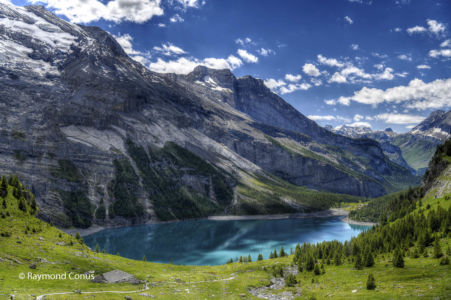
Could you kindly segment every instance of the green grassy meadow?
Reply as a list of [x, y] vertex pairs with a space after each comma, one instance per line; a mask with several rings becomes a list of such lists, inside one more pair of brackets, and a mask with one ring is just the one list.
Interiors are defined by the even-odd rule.
[[[293, 256], [282, 257], [247, 263], [234, 263], [217, 266], [181, 266], [132, 260], [118, 256], [92, 251], [74, 236], [69, 235], [31, 215], [28, 206], [25, 212], [17, 208], [19, 202], [12, 194], [12, 187], [8, 187], [9, 192], [5, 200], [7, 208], [2, 208], [0, 223], [0, 296], [6, 299], [15, 294], [15, 299], [29, 299], [39, 295], [62, 292], [78, 292], [70, 294], [48, 296], [43, 299], [125, 299], [126, 295], [134, 299], [149, 299], [149, 294], [158, 299], [257, 299], [248, 292], [250, 288], [268, 285], [272, 277], [271, 266], [279, 264], [287, 267], [293, 264]], [[335, 299], [409, 299], [418, 297], [448, 299], [451, 294], [451, 265], [439, 265], [439, 260], [431, 257], [405, 258], [405, 268], [396, 268], [392, 266], [390, 253], [376, 255], [375, 266], [361, 270], [354, 269], [353, 264], [345, 259], [342, 266], [325, 265], [325, 274], [319, 275], [304, 270], [295, 276], [298, 282], [295, 286], [269, 291], [275, 295], [291, 290], [295, 294], [300, 291], [299, 299], [323, 299], [331, 297]], [[116, 269], [132, 274], [139, 279], [148, 282], [149, 290], [134, 292], [144, 289], [144, 285], [93, 283], [87, 279], [45, 280], [36, 280], [28, 279], [28, 273], [37, 274], [59, 274], [64, 273], [83, 274], [93, 270], [97, 274]], [[365, 289], [368, 273], [372, 273], [376, 280], [376, 289], [370, 291]], [[426, 199], [429, 205], [449, 205], [450, 200], [441, 199]], [[443, 237], [441, 241], [443, 252], [449, 247], [449, 237]], [[89, 294], [85, 292], [101, 292], [104, 291], [122, 291], [126, 293], [108, 293]], [[21, 273], [25, 273], [25, 279], [18, 278]], [[427, 251], [432, 254], [432, 247], [428, 247]], [[36, 269], [31, 268], [31, 264], [36, 264]]]

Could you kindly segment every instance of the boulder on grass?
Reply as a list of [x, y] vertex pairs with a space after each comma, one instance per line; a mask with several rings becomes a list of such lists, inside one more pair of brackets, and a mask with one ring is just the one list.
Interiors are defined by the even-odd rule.
[[136, 278], [132, 275], [123, 271], [119, 270], [114, 270], [102, 274], [95, 277], [92, 281], [92, 282], [99, 283], [125, 283], [138, 284], [142, 282]]

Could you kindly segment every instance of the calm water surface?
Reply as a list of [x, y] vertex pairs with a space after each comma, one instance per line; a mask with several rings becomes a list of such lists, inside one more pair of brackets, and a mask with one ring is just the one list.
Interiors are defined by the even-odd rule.
[[85, 243], [92, 248], [97, 244], [108, 253], [115, 254], [119, 252], [121, 256], [134, 259], [142, 259], [145, 254], [148, 261], [190, 265], [216, 265], [223, 264], [231, 258], [250, 255], [254, 261], [260, 252], [267, 259], [270, 252], [283, 246], [287, 252], [298, 243], [314, 243], [329, 240], [345, 241], [370, 227], [351, 225], [341, 221], [341, 217], [323, 218], [284, 219], [278, 220], [239, 220], [227, 221], [197, 220], [158, 224], [152, 224], [121, 228], [107, 229], [84, 237]]

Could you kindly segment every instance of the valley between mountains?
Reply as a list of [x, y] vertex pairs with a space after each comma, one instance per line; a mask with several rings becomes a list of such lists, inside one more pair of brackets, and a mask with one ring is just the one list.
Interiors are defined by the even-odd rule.
[[[215, 215], [243, 215], [309, 212], [327, 209], [339, 203], [380, 196], [416, 185], [435, 147], [449, 135], [449, 112], [441, 121], [446, 127], [434, 126], [404, 135], [378, 138], [379, 133], [356, 137], [345, 136], [322, 127], [306, 117], [265, 86], [262, 80], [249, 76], [237, 77], [228, 70], [217, 70], [199, 66], [187, 75], [161, 74], [150, 71], [129, 57], [111, 35], [99, 28], [68, 23], [39, 6], [18, 7], [1, 3], [0, 8], [0, 51], [2, 58], [0, 72], [0, 121], [2, 128], [0, 136], [0, 173], [17, 175], [34, 192], [40, 210], [39, 217], [62, 227], [86, 228], [94, 225], [126, 225], [157, 220], [177, 220]], [[440, 127], [445, 134], [439, 137], [429, 136], [425, 131]], [[413, 164], [422, 154], [424, 162]], [[429, 147], [426, 155], [419, 147]]]
[[[403, 93], [421, 87], [421, 95], [383, 99], [372, 99], [372, 103], [380, 103], [379, 117], [385, 109], [399, 117], [394, 101], [414, 101], [403, 116], [423, 122], [400, 134], [389, 128], [376, 131], [364, 126], [355, 126], [358, 120], [374, 120], [378, 115], [354, 115], [355, 124], [323, 127], [311, 119], [343, 121], [342, 115], [304, 116], [308, 109], [295, 108], [267, 86], [262, 79], [200, 65], [183, 74], [154, 72], [128, 55], [118, 38], [134, 39], [130, 34], [114, 36], [99, 27], [75, 24], [57, 16], [41, 5], [17, 6], [6, 0], [0, 0], [0, 299], [266, 299], [449, 299], [451, 292], [450, 242], [451, 228], [451, 111], [437, 110], [426, 116], [409, 115], [413, 108], [448, 109], [449, 80], [426, 76], [430, 83], [415, 78], [408, 85], [388, 88]], [[379, 64], [371, 64], [372, 74], [360, 69], [361, 56], [328, 58], [318, 53], [315, 64], [305, 63], [297, 75], [286, 73], [282, 88], [335, 85], [337, 96], [345, 82], [355, 88], [373, 78], [379, 95], [386, 97], [385, 84], [406, 83], [408, 73], [379, 63], [385, 56], [372, 51]], [[436, 64], [424, 65], [430, 60], [448, 62], [451, 39], [446, 40], [447, 24], [427, 18], [426, 25], [390, 30], [390, 35], [441, 40], [435, 51], [428, 49], [426, 59], [414, 67], [415, 75], [430, 72], [442, 76]], [[158, 13], [172, 9], [178, 13], [167, 21], [178, 27], [189, 9], [212, 8], [215, 1], [92, 1], [73, 1], [75, 10], [94, 4], [116, 15], [143, 3]], [[360, 24], [363, 9], [377, 7], [372, 1], [348, 1], [340, 6], [357, 8], [333, 24], [345, 36]], [[244, 50], [253, 41], [250, 37], [233, 41], [239, 57], [229, 56], [240, 62], [259, 58]], [[402, 64], [418, 60], [413, 52], [400, 55], [396, 49], [393, 59]], [[371, 102], [345, 96], [344, 107], [366, 105]], [[346, 51], [364, 51], [365, 45], [345, 44]], [[275, 55], [274, 49], [252, 49], [261, 56]], [[49, 8], [64, 1], [41, 1]], [[160, 45], [188, 53], [168, 42]], [[396, 1], [397, 10], [411, 1]], [[438, 99], [434, 106], [427, 103], [429, 97]], [[148, 24], [155, 27], [166, 28], [166, 23]], [[98, 229], [107, 229], [86, 237]]]

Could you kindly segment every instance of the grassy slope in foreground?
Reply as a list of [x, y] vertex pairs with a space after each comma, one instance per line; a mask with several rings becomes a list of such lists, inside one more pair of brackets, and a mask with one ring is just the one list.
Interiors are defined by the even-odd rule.
[[[222, 299], [253, 298], [248, 291], [250, 287], [263, 286], [267, 285], [272, 277], [271, 273], [264, 270], [276, 264], [290, 265], [293, 260], [292, 256], [249, 263], [235, 263], [211, 267], [180, 266], [145, 262], [126, 259], [119, 256], [93, 252], [75, 238], [32, 216], [28, 205], [25, 212], [18, 209], [18, 200], [12, 196], [13, 189], [10, 185], [5, 208], [1, 205], [0, 232], [4, 234], [0, 238], [0, 295], [16, 294], [17, 299], [28, 299], [29, 295], [39, 295], [58, 292], [68, 292], [79, 290], [83, 293], [89, 291], [135, 291], [143, 287], [126, 284], [96, 284], [86, 280], [48, 280], [38, 281], [18, 278], [20, 273], [42, 274], [72, 272], [79, 274], [93, 270], [97, 274], [114, 269], [118, 269], [131, 273], [139, 279], [148, 281], [150, 289], [144, 292], [125, 294], [105, 293], [85, 295], [92, 299], [123, 299], [126, 294], [134, 299], [147, 299], [142, 293], [154, 295], [156, 299]], [[354, 271], [353, 265], [347, 262], [340, 266], [325, 265], [326, 274], [316, 276], [311, 272], [305, 271], [296, 276], [299, 282], [296, 286], [270, 291], [275, 294], [290, 291], [294, 293], [302, 289], [302, 297], [309, 298], [314, 295], [319, 299], [329, 296], [339, 299], [359, 299], [366, 298], [379, 299], [423, 296], [432, 297], [445, 297], [450, 294], [449, 278], [450, 266], [439, 266], [438, 260], [430, 257], [413, 259], [405, 258], [405, 269], [400, 269], [392, 267], [390, 254], [377, 255], [375, 267]], [[364, 288], [369, 271], [375, 275], [377, 287], [375, 291], [369, 291]], [[52, 295], [47, 299], [80, 299], [80, 294]], [[435, 205], [450, 202], [444, 199], [428, 199], [428, 203]], [[443, 250], [448, 242], [448, 237], [441, 240]], [[37, 263], [37, 268], [32, 270], [29, 266], [33, 263]], [[426, 249], [432, 254], [432, 246]]]

